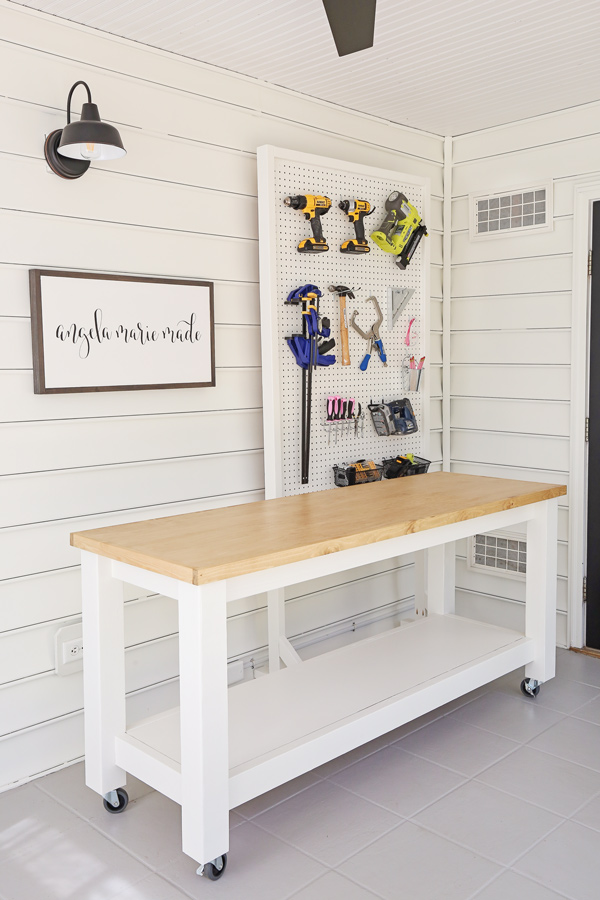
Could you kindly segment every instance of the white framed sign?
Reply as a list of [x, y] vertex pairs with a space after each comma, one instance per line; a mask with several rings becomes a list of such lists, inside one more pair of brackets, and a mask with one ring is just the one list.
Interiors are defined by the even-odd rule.
[[212, 282], [166, 279], [33, 269], [30, 273], [30, 282], [34, 383], [34, 393], [55, 393], [215, 386], [214, 303]]

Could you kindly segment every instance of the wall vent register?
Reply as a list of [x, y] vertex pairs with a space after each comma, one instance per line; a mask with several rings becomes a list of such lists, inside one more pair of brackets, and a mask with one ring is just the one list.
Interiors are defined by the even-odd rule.
[[552, 229], [552, 191], [550, 185], [538, 185], [534, 187], [509, 191], [505, 190], [503, 193], [471, 195], [470, 199], [471, 213], [471, 238], [475, 239], [501, 236], [524, 231], [544, 231]]
[[526, 573], [527, 545], [523, 535], [504, 532], [500, 533], [477, 534], [469, 539], [468, 567], [473, 568], [484, 569], [491, 574], [524, 578]]

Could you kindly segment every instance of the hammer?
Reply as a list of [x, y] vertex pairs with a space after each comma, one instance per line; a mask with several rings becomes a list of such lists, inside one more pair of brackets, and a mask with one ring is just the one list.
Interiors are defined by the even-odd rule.
[[340, 327], [342, 356], [341, 363], [344, 367], [350, 365], [349, 341], [348, 334], [348, 320], [346, 302], [347, 298], [354, 299], [354, 292], [347, 287], [342, 285], [329, 285], [328, 291], [338, 294], [340, 311]]

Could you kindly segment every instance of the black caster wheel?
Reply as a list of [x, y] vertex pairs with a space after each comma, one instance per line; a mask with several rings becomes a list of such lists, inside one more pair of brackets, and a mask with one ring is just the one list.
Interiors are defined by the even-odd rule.
[[119, 801], [117, 806], [115, 806], [109, 802], [106, 798], [103, 798], [103, 804], [106, 811], [112, 814], [117, 814], [123, 812], [128, 805], [129, 799], [127, 791], [123, 788], [117, 788], [116, 793]]
[[215, 881], [222, 877], [227, 864], [227, 854], [223, 854], [223, 855], [204, 865], [202, 871], [202, 875], [210, 880]]
[[532, 679], [526, 678], [521, 683], [520, 687], [521, 691], [526, 697], [531, 698], [535, 698], [539, 694], [541, 685], [536, 681]]

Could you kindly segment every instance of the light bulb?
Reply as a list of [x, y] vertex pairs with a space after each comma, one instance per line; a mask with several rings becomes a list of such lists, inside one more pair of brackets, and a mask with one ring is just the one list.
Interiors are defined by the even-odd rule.
[[85, 159], [92, 160], [101, 158], [101, 151], [102, 153], [101, 145], [94, 143], [90, 143], [80, 144], [80, 149], [81, 157]]

